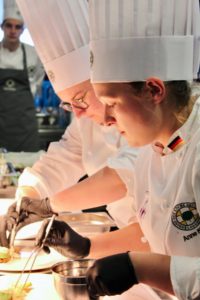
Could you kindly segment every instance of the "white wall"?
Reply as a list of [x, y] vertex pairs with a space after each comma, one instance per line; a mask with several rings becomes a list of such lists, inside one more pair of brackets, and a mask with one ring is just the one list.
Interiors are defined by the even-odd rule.
[[[20, 40], [23, 42], [27, 43], [28, 44], [33, 45], [33, 42], [29, 33], [27, 29], [25, 27], [25, 29], [22, 35], [21, 36]], [[3, 0], [0, 0], [0, 23], [2, 23], [3, 13]], [[0, 40], [2, 40], [3, 34], [2, 30], [0, 28]]]

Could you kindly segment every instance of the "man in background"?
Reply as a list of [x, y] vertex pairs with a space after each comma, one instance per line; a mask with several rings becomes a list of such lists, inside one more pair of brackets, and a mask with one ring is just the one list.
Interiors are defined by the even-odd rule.
[[3, 21], [1, 25], [4, 35], [3, 39], [0, 44], [0, 147], [4, 147], [9, 151], [18, 152], [22, 151], [31, 152], [39, 151], [39, 140], [38, 131], [33, 98], [37, 90], [41, 85], [44, 75], [44, 71], [41, 63], [35, 51], [34, 47], [20, 42], [20, 37], [23, 32], [24, 26], [23, 20], [15, 1], [11, 0], [4, 0], [4, 10]]

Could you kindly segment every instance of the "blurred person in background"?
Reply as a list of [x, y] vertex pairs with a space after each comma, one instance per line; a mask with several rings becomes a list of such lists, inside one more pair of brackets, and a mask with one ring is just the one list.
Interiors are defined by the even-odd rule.
[[9, 151], [18, 152], [22, 151], [31, 152], [35, 152], [39, 150], [39, 140], [38, 129], [33, 98], [37, 90], [41, 85], [44, 75], [44, 70], [36, 52], [34, 47], [20, 42], [20, 37], [24, 29], [24, 22], [17, 5], [14, 0], [5, 0], [4, 2], [3, 21], [1, 25], [4, 34], [3, 39], [0, 44], [0, 147], [4, 147]]

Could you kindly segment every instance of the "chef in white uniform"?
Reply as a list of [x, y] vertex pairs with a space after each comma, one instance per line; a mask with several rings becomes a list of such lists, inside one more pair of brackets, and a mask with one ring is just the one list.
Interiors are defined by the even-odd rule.
[[[107, 165], [107, 161], [110, 156], [116, 155], [117, 151], [122, 147], [129, 153], [132, 159], [135, 159], [137, 151], [129, 147], [124, 138], [120, 136], [116, 129], [102, 126], [103, 107], [92, 93], [90, 84], [88, 83], [90, 70], [89, 63], [89, 34], [88, 5], [87, 1], [56, 1], [49, 0], [45, 2], [29, 0], [19, 0], [18, 4], [25, 20], [38, 53], [55, 91], [60, 97], [63, 103], [61, 107], [73, 111], [75, 117], [66, 130], [60, 141], [51, 143], [46, 153], [36, 162], [32, 168], [26, 168], [20, 177], [18, 186], [21, 192], [25, 195], [33, 196], [39, 198], [49, 197], [78, 182], [79, 179], [86, 174], [90, 176]], [[112, 205], [108, 209], [120, 227], [126, 225], [131, 222], [131, 201], [127, 198]], [[87, 97], [91, 103], [87, 109], [81, 107], [80, 100], [85, 97], [82, 101], [87, 101]], [[83, 92], [81, 86], [73, 90], [73, 87], [87, 80]], [[77, 102], [73, 100], [72, 105], [66, 103], [70, 98], [78, 98], [78, 109]], [[87, 96], [84, 96], [89, 86], [90, 89]], [[125, 164], [119, 160], [118, 165]], [[121, 216], [121, 205], [124, 212]], [[47, 22], [49, 30], [45, 30]]]
[[[110, 0], [90, 0], [91, 25], [91, 42], [92, 60], [91, 79], [96, 93], [105, 106], [105, 121], [109, 126], [109, 119], [117, 126], [132, 146], [139, 145], [144, 147], [139, 153], [135, 164], [134, 179], [132, 183], [128, 185], [128, 195], [133, 197], [136, 217], [153, 252], [172, 256], [169, 261], [171, 281], [175, 295], [181, 300], [192, 299], [200, 299], [200, 180], [200, 98], [192, 99], [188, 82], [197, 77], [200, 58], [200, 24], [199, 1], [195, 0], [188, 1], [126, 0], [117, 2]], [[117, 277], [121, 273], [116, 271], [116, 278], [109, 282], [108, 277], [104, 276], [115, 264], [115, 258], [110, 257], [98, 262], [91, 272], [90, 277], [91, 289], [98, 291], [104, 290], [103, 294], [119, 290], [120, 280], [125, 282], [128, 278]], [[144, 279], [145, 269], [144, 260], [137, 261], [137, 255], [125, 254], [131, 258], [133, 266], [143, 264], [143, 269], [135, 276]], [[153, 257], [150, 263], [156, 275], [155, 261]], [[124, 256], [117, 257], [119, 270]], [[118, 174], [123, 179], [123, 174], [118, 170]], [[138, 87], [139, 91], [135, 92], [134, 88]], [[104, 10], [111, 13], [104, 14]], [[133, 130], [137, 126], [138, 131]]]
[[0, 44], [0, 146], [5, 148], [9, 151], [25, 151], [33, 152], [39, 150], [39, 140], [37, 124], [35, 113], [34, 102], [33, 97], [37, 89], [41, 85], [44, 75], [44, 71], [41, 63], [33, 47], [20, 42], [19, 40], [24, 28], [24, 23], [21, 15], [15, 1], [11, 0], [6, 0], [4, 3], [4, 11], [3, 20], [1, 27], [4, 33], [4, 37]]
[[[39, 198], [50, 197], [59, 191], [76, 183], [80, 177], [87, 173], [89, 176], [106, 166], [108, 157], [117, 155], [119, 149], [128, 155], [134, 160], [136, 155], [136, 151], [130, 148], [125, 141], [114, 128], [106, 128], [101, 125], [103, 113], [102, 106], [95, 97], [89, 81], [89, 50], [88, 5], [87, 1], [79, 0], [68, 1], [64, 0], [49, 0], [44, 2], [39, 0], [20, 0], [18, 3], [40, 57], [57, 94], [60, 96], [61, 100], [65, 107], [72, 108], [75, 116], [72, 122], [59, 142], [51, 143], [48, 150], [32, 168], [27, 168], [20, 177], [18, 190], [25, 195]], [[130, 198], [126, 197], [113, 204], [109, 210], [119, 227], [127, 225], [132, 222], [132, 211]], [[159, 299], [155, 292], [146, 286], [142, 285], [125, 294], [124, 296], [120, 296], [120, 300], [130, 299], [134, 297], [139, 300], [146, 299]], [[97, 243], [97, 247], [105, 244], [104, 252], [109, 248], [115, 248], [111, 235], [105, 235], [107, 241], [103, 241], [103, 234], [101, 239]], [[126, 166], [126, 157], [117, 161], [118, 166], [127, 169], [128, 176], [130, 165]], [[131, 223], [129, 233], [134, 235], [134, 230]], [[140, 239], [138, 243], [145, 249], [145, 245]], [[120, 239], [117, 243], [120, 248], [123, 244]], [[74, 98], [74, 91], [78, 91], [78, 95]], [[92, 200], [89, 207], [94, 206]], [[46, 31], [46, 24], [48, 24], [48, 31]], [[100, 256], [103, 254], [99, 253], [96, 255]], [[108, 240], [111, 245], [108, 247]], [[122, 236], [126, 237], [125, 232]], [[125, 240], [130, 241], [129, 237]]]

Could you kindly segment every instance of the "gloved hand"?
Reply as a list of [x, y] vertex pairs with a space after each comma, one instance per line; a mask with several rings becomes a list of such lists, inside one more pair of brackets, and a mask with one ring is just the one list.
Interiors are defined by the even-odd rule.
[[108, 296], [121, 294], [130, 288], [135, 284], [138, 284], [138, 282], [136, 274], [128, 253], [121, 253], [123, 254], [118, 254], [99, 259], [94, 262], [93, 266], [89, 268], [86, 274], [86, 278], [89, 292], [91, 298], [96, 298], [94, 297], [100, 296], [109, 295]]
[[[51, 229], [44, 244], [44, 251], [48, 252], [49, 253], [50, 252], [49, 247], [51, 247], [63, 255], [67, 257], [74, 258], [82, 258], [88, 255], [90, 250], [90, 241], [87, 237], [83, 237], [76, 232], [66, 223], [62, 221], [59, 221], [55, 220], [52, 225]], [[36, 246], [40, 246], [43, 242], [47, 226], [48, 226], [49, 220], [44, 220], [44, 221], [38, 234], [36, 238]]]
[[41, 200], [28, 198], [29, 197], [23, 197], [22, 199], [20, 211], [20, 216], [16, 211], [16, 202], [10, 206], [6, 215], [0, 218], [0, 245], [3, 246], [8, 247], [9, 241], [6, 234], [6, 230], [10, 232], [13, 227], [14, 224], [17, 224], [16, 231], [17, 231], [24, 226], [31, 223], [41, 220], [45, 218], [51, 217], [54, 212], [52, 211], [49, 198], [46, 198]]

